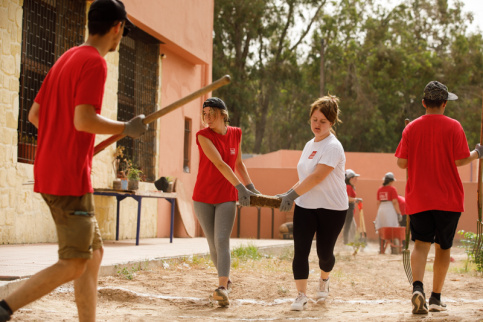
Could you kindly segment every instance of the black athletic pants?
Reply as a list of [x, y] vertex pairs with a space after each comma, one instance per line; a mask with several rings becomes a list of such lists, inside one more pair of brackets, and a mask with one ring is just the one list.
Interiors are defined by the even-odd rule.
[[320, 269], [326, 272], [331, 272], [335, 263], [335, 258], [333, 251], [338, 237], [344, 224], [346, 215], [346, 210], [339, 211], [320, 208], [318, 209], [306, 209], [295, 205], [293, 224], [294, 252], [294, 258], [292, 264], [294, 279], [308, 279], [309, 273], [309, 256], [314, 235], [316, 233], [316, 243]]

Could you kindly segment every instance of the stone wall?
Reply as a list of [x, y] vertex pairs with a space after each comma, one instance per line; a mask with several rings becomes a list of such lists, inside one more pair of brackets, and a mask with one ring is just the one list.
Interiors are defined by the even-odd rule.
[[[54, 225], [47, 207], [39, 194], [33, 192], [33, 165], [17, 162], [17, 134], [19, 107], [19, 84], [21, 55], [23, 0], [2, 0], [0, 4], [0, 44], [1, 48], [0, 83], [0, 244], [16, 244], [25, 243], [56, 242], [57, 238]], [[108, 73], [103, 104], [102, 115], [112, 119], [117, 119], [117, 94], [119, 53], [115, 52], [107, 54]], [[112, 145], [94, 157], [92, 176], [93, 186], [97, 188], [110, 188], [115, 175], [112, 166], [112, 158], [116, 145]], [[101, 232], [104, 239], [115, 239], [116, 199], [112, 197], [104, 197], [96, 196], [95, 201], [97, 209], [97, 216]], [[120, 239], [136, 237], [137, 203], [129, 197], [121, 203], [121, 214]], [[142, 203], [141, 237], [156, 237], [158, 205], [156, 199], [145, 199]], [[152, 190], [155, 186], [143, 182], [141, 189]], [[99, 135], [96, 139], [96, 144], [102, 141], [109, 136]]]

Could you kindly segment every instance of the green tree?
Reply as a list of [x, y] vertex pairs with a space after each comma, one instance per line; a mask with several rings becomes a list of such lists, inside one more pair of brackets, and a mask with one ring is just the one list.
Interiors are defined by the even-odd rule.
[[[218, 77], [229, 72], [233, 75], [233, 84], [220, 91], [232, 111], [232, 124], [244, 127], [244, 151], [257, 153], [273, 151], [267, 142], [271, 141], [277, 147], [281, 138], [275, 133], [289, 124], [280, 125], [271, 121], [285, 118], [278, 113], [290, 115], [293, 102], [289, 107], [279, 105], [289, 103], [281, 95], [287, 91], [282, 85], [287, 84], [289, 88], [298, 92], [294, 82], [300, 72], [297, 63], [298, 55], [297, 50], [304, 40], [326, 1], [309, 0], [265, 1], [258, 0], [248, 1], [221, 0], [215, 2], [214, 77]], [[307, 22], [302, 30], [296, 30], [296, 21]], [[293, 124], [288, 133], [296, 132], [300, 124]], [[269, 122], [277, 127], [271, 129]]]
[[[227, 103], [232, 114], [232, 124], [244, 128], [244, 152], [264, 153], [281, 149], [301, 149], [312, 135], [307, 124], [309, 106], [320, 94], [320, 73], [324, 73], [325, 92], [340, 97], [343, 123], [335, 130], [346, 151], [381, 152], [394, 152], [400, 139], [405, 118], [414, 119], [425, 113], [421, 103], [424, 86], [431, 80], [440, 80], [461, 98], [448, 104], [446, 114], [460, 121], [465, 129], [471, 147], [479, 141], [483, 76], [483, 41], [481, 33], [468, 33], [467, 27], [474, 17], [465, 11], [462, 3], [457, 1], [450, 8], [447, 0], [406, 0], [391, 10], [371, 0], [346, 0], [330, 2], [311, 0], [258, 0], [248, 1], [218, 0], [215, 3], [214, 78], [231, 73], [234, 83], [221, 89], [219, 94]], [[321, 50], [325, 59], [321, 67]], [[310, 30], [315, 30], [309, 40]]]

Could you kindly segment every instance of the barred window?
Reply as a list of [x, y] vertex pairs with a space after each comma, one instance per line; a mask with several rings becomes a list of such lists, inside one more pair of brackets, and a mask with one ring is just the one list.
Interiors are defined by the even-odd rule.
[[[128, 36], [122, 38], [119, 53], [119, 73], [118, 96], [118, 121], [128, 121], [133, 117], [140, 114], [148, 115], [156, 111], [156, 107], [158, 87], [158, 71], [159, 49], [160, 41], [149, 35], [141, 30], [137, 28], [130, 32]], [[144, 181], [155, 182], [156, 142], [156, 122], [149, 123], [149, 129], [144, 135], [139, 138], [134, 140], [130, 137], [126, 137], [117, 142], [117, 146], [124, 146], [124, 157], [129, 160], [142, 171]]]
[[83, 42], [85, 33], [85, 20], [86, 4], [84, 0], [23, 0], [23, 9], [22, 39], [21, 52], [21, 64], [19, 94], [18, 143], [18, 162], [30, 163], [34, 161], [37, 138], [37, 131], [34, 125], [28, 122], [28, 114], [43, 80], [56, 60], [68, 49]]
[[183, 171], [186, 173], [190, 173], [191, 148], [191, 132], [192, 132], [191, 128], [192, 120], [189, 118], [185, 118], [184, 139], [184, 150], [183, 167]]

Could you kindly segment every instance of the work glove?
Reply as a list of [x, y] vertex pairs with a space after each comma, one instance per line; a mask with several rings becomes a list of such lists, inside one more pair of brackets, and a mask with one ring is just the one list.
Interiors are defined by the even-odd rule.
[[256, 194], [261, 194], [255, 187], [253, 183], [251, 183], [245, 186], [245, 187], [252, 192]]
[[148, 129], [148, 125], [143, 123], [144, 118], [145, 118], [144, 114], [140, 114], [127, 122], [125, 122], [125, 126], [124, 130], [122, 134], [130, 137], [135, 139], [143, 135]]
[[478, 156], [480, 159], [483, 158], [483, 146], [478, 143], [477, 145], [476, 143], [475, 150], [476, 152], [477, 150]]
[[255, 196], [256, 194], [247, 189], [244, 185], [241, 183], [234, 187], [238, 190], [238, 201], [240, 206], [250, 206], [250, 196]]
[[300, 196], [295, 192], [295, 191], [291, 189], [291, 192], [290, 190], [286, 193], [282, 195], [284, 196], [278, 199], [281, 199], [281, 204], [279, 209], [281, 212], [285, 212], [289, 211], [292, 207], [294, 200]]
[[276, 194], [278, 195], [274, 196], [278, 198], [281, 199], [287, 195], [288, 194], [292, 192], [293, 190], [292, 188], [286, 192], [282, 194]]

